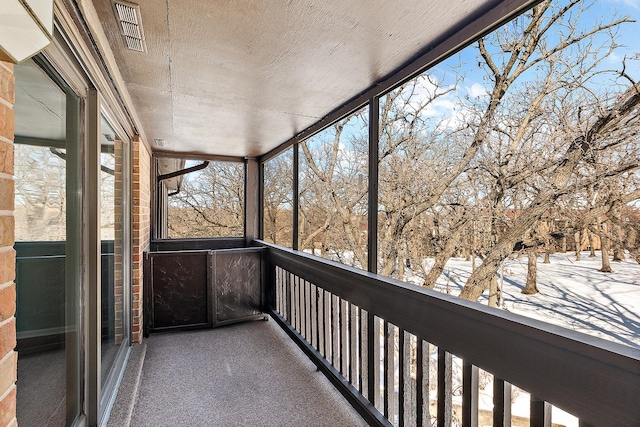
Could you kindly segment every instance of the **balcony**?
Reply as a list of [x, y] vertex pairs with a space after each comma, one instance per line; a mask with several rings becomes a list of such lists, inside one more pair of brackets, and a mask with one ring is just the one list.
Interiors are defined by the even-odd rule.
[[[305, 425], [366, 426], [365, 422], [329, 382], [300, 351], [275, 322], [256, 321], [216, 329], [152, 335], [146, 342], [146, 354], [140, 382], [137, 403], [131, 414], [131, 426], [205, 426], [258, 425], [301, 426]], [[123, 425], [116, 414], [112, 414], [111, 425]]]
[[[193, 426], [219, 419], [221, 424], [320, 425], [354, 425], [361, 422], [371, 425], [495, 425], [552, 426], [552, 405], [579, 417], [581, 426], [636, 426], [640, 416], [637, 398], [640, 393], [640, 351], [387, 278], [258, 241], [260, 247], [238, 248], [240, 241], [196, 241], [178, 243], [157, 243], [147, 257], [147, 311], [148, 348], [132, 425], [145, 425], [151, 419], [187, 416]], [[170, 279], [172, 287], [155, 286], [154, 268], [169, 261], [188, 269]], [[512, 415], [512, 386], [531, 393], [528, 417]], [[208, 328], [261, 317], [264, 311], [276, 322], [252, 322], [221, 329], [160, 334], [152, 332], [163, 330]], [[332, 393], [306, 359], [293, 350], [294, 342], [336, 388]], [[489, 378], [492, 409], [484, 409], [480, 403], [488, 382], [479, 378]], [[201, 302], [183, 299], [199, 287]], [[172, 316], [157, 316], [156, 309], [173, 314], [174, 325], [167, 324]], [[362, 421], [347, 406], [347, 402], [361, 415]], [[335, 396], [336, 389], [347, 400]]]

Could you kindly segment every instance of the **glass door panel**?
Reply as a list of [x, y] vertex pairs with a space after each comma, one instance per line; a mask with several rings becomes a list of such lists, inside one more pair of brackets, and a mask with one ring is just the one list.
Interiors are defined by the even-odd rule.
[[17, 296], [16, 323], [18, 362], [18, 379], [17, 414], [20, 425], [37, 425], [58, 426], [71, 425], [80, 412], [80, 367], [79, 324], [80, 255], [81, 248], [79, 227], [81, 187], [79, 160], [79, 99], [67, 87], [61, 87], [62, 81], [52, 70], [45, 71], [34, 60], [15, 66], [16, 87], [15, 174], [16, 292]]

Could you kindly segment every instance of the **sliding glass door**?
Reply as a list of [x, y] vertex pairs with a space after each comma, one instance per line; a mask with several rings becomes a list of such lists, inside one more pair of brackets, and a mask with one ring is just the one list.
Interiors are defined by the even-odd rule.
[[81, 279], [81, 202], [82, 188], [80, 176], [80, 100], [55, 72], [42, 62], [29, 61], [15, 66], [16, 87], [15, 172], [16, 292], [17, 296], [16, 325], [18, 360], [18, 384], [17, 415], [21, 425], [63, 426], [72, 424], [81, 412], [81, 345], [80, 301]]
[[16, 66], [15, 197], [16, 265], [18, 380], [17, 415], [21, 426], [69, 426], [82, 419], [89, 425], [101, 425], [107, 420], [125, 365], [130, 343], [131, 255], [131, 148], [129, 138], [97, 91], [89, 89], [85, 98], [78, 96], [43, 57]]

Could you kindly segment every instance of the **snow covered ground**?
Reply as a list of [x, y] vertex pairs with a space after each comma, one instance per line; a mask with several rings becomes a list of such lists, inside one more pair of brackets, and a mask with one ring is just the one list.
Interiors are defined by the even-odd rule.
[[[549, 264], [543, 264], [542, 255], [538, 261], [537, 285], [540, 292], [534, 295], [525, 295], [521, 293], [526, 281], [527, 267], [527, 257], [506, 260], [504, 266], [503, 309], [580, 332], [640, 349], [640, 265], [631, 259], [621, 262], [611, 262], [614, 273], [602, 273], [598, 271], [601, 266], [600, 256], [590, 258], [588, 251], [581, 254], [581, 261], [576, 262], [574, 253], [558, 253], [551, 256]], [[436, 290], [457, 295], [471, 273], [471, 262], [460, 258], [452, 258], [447, 264], [444, 272], [437, 282]], [[486, 291], [484, 297], [486, 302]]]
[[[525, 295], [521, 293], [526, 281], [527, 257], [509, 259], [504, 263], [503, 298], [502, 308], [509, 311], [604, 339], [640, 349], [640, 265], [632, 260], [612, 264], [613, 273], [602, 273], [598, 271], [601, 267], [600, 253], [590, 259], [588, 251], [581, 254], [581, 261], [577, 262], [574, 253], [558, 253], [551, 256], [549, 264], [544, 264], [542, 255], [538, 261], [537, 285], [540, 293], [533, 295]], [[451, 258], [435, 287], [439, 291], [457, 295], [464, 285], [472, 270], [471, 262], [460, 258]], [[512, 415], [528, 418], [529, 406], [529, 394], [517, 390], [512, 397]], [[577, 427], [579, 423], [576, 418], [557, 408], [553, 408], [552, 420], [554, 424]], [[480, 409], [492, 410], [491, 379], [480, 393]], [[456, 368], [454, 363], [454, 376], [461, 377], [461, 367]], [[420, 283], [419, 278], [409, 276], [406, 281]], [[487, 303], [485, 294], [480, 302]]]

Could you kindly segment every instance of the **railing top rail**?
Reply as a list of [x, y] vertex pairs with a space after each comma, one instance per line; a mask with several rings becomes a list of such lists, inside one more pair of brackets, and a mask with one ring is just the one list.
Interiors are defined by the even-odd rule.
[[360, 270], [308, 254], [260, 242], [269, 248], [267, 259], [273, 264], [279, 266], [372, 313], [421, 338], [439, 346], [471, 363], [568, 411], [595, 425], [635, 425], [640, 419], [640, 407], [636, 398], [640, 395], [640, 350], [490, 307]]
[[174, 250], [146, 251], [144, 252], [152, 257], [161, 256], [174, 256], [178, 254], [187, 255], [202, 255], [210, 253], [244, 253], [261, 252], [267, 249], [264, 247], [254, 246], [256, 247], [229, 248], [217, 249], [196, 249]]

